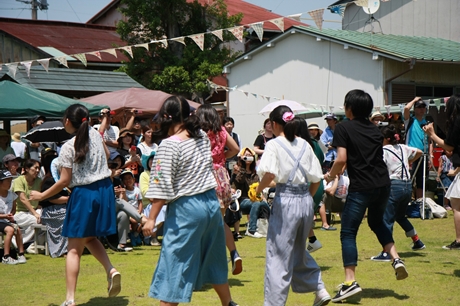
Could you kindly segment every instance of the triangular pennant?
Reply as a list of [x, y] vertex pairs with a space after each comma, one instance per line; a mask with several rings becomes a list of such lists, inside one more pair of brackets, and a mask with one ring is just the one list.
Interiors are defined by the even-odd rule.
[[235, 91], [236, 90], [238, 86], [237, 85], [233, 87], [230, 87], [230, 91]]
[[380, 106], [375, 106], [375, 110], [379, 112], [380, 112]]
[[144, 43], [142, 44], [138, 44], [134, 46], [136, 47], [143, 48], [147, 50], [148, 52], [149, 50], [149, 43]]
[[390, 111], [391, 105], [386, 105], [384, 106], [387, 112], [388, 118], [391, 118], [392, 116]]
[[30, 69], [33, 61], [24, 61], [26, 62], [22, 62], [20, 63], [24, 66], [28, 77], [30, 78]]
[[163, 39], [159, 41], [163, 46], [165, 49], [168, 47], [168, 43], [167, 39]]
[[223, 30], [221, 29], [213, 31], [212, 30], [212, 34], [213, 34], [217, 37], [222, 41], [223, 41]]
[[353, 2], [358, 6], [364, 7], [368, 7], [368, 0], [357, 0]]
[[42, 65], [46, 72], [48, 72], [50, 58], [45, 58], [47, 59], [38, 59], [37, 62], [38, 62]]
[[258, 96], [259, 95], [255, 93], [251, 93], [256, 99]]
[[308, 13], [313, 19], [315, 23], [318, 28], [318, 29], [322, 30], [323, 19], [324, 9], [325, 8], [321, 9], [320, 9], [308, 12]]
[[339, 109], [342, 110], [345, 108], [342, 106], [340, 106]]
[[278, 18], [270, 20], [268, 21], [274, 24], [283, 32], [284, 32], [284, 17], [280, 17], [282, 18]]
[[248, 97], [249, 92], [243, 91], [244, 94]]
[[330, 112], [333, 113], [334, 113], [334, 107], [332, 104], [330, 107], [329, 105]]
[[322, 105], [320, 105], [321, 113], [323, 115], [325, 111], [324, 110], [324, 106]]
[[264, 32], [263, 26], [264, 22], [257, 22], [259, 23], [254, 23], [250, 25], [252, 28], [256, 33], [260, 41], [262, 42], [263, 38], [263, 34]]
[[203, 51], [204, 47], [204, 34], [195, 34], [197, 35], [193, 35], [187, 36], [190, 38], [197, 44], [199, 48]]
[[316, 110], [317, 108], [317, 104], [310, 104], [313, 108], [314, 109]]
[[54, 57], [55, 61], [56, 60], [62, 65], [68, 68], [68, 66], [66, 56], [63, 56], [59, 57]]
[[110, 49], [102, 50], [100, 51], [103, 52], [108, 53], [112, 55], [116, 58], [117, 58], [117, 53], [115, 48]]
[[239, 27], [234, 27], [226, 30], [230, 31], [240, 42], [243, 42], [243, 35], [244, 27], [242, 26], [237, 26]]
[[300, 13], [301, 14], [297, 14], [286, 16], [289, 18], [296, 20], [300, 22], [302, 20], [300, 19], [302, 14]]
[[83, 53], [79, 53], [81, 54], [77, 54], [71, 55], [80, 61], [86, 66], [87, 66], [87, 62], [86, 55]]
[[18, 64], [17, 63], [13, 63], [11, 64], [5, 64], [7, 67], [9, 72], [13, 77], [14, 79], [17, 71]]
[[132, 47], [130, 46], [126, 46], [124, 47], [120, 47], [119, 49], [126, 51], [131, 57], [132, 59], [133, 57]]
[[265, 96], [264, 95], [260, 95], [261, 98], [264, 99], [265, 99]]
[[173, 38], [170, 40], [178, 42], [184, 45], [186, 45], [185, 41], [185, 37], [176, 37], [178, 38]]
[[88, 52], [87, 54], [93, 55], [97, 57], [101, 60], [102, 60], [101, 55], [102, 54], [98, 51], [93, 51], [95, 52]]
[[334, 13], [339, 15], [343, 18], [344, 17], [344, 13], [346, 8], [346, 5], [336, 5], [329, 8], [329, 9], [331, 13]]
[[267, 96], [266, 98], [269, 103], [271, 98], [272, 97], [269, 97]]
[[398, 104], [398, 105], [402, 114], [404, 111], [405, 104]]

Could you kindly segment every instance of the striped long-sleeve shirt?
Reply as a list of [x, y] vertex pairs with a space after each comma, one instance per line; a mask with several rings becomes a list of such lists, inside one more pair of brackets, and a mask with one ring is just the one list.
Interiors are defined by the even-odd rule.
[[151, 170], [149, 188], [145, 197], [152, 199], [163, 199], [167, 202], [171, 202], [180, 197], [185, 196], [190, 196], [202, 193], [208, 190], [213, 189], [217, 186], [216, 180], [212, 172], [212, 161], [209, 137], [202, 131], [202, 138], [196, 139], [192, 138], [185, 140], [181, 140], [170, 138], [163, 140], [158, 149], [153, 162]]

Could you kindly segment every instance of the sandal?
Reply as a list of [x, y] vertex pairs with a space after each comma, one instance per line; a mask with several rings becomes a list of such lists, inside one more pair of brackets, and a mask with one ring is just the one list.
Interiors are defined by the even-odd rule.
[[61, 306], [69, 306], [76, 305], [74, 300], [68, 300], [70, 301], [66, 301], [61, 304]]
[[118, 271], [114, 271], [108, 278], [108, 296], [110, 297], [114, 297], [118, 295], [120, 293], [121, 289], [121, 275]]

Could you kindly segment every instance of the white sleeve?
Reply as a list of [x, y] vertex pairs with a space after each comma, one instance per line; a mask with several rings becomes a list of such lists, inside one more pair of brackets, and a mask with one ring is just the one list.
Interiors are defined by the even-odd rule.
[[271, 141], [266, 144], [263, 155], [257, 168], [257, 173], [260, 179], [266, 174], [264, 173], [270, 173], [275, 175], [275, 178], [280, 176], [279, 175], [279, 163], [278, 156], [276, 148], [276, 143], [275, 141]]
[[316, 183], [320, 181], [323, 177], [322, 169], [318, 159], [314, 153], [310, 145], [307, 145], [305, 154], [307, 154], [308, 158], [307, 169], [306, 167], [307, 178], [309, 182]]

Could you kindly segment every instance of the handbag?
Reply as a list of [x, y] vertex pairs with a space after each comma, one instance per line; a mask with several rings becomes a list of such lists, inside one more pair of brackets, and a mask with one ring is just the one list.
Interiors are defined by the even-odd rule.
[[427, 204], [430, 208], [434, 218], [447, 218], [447, 210], [443, 207], [442, 206], [437, 204], [435, 201], [430, 198], [426, 198], [426, 206]]

